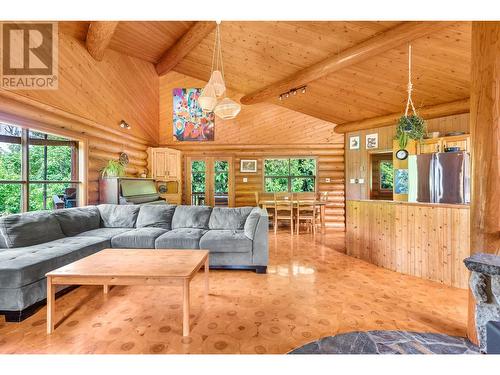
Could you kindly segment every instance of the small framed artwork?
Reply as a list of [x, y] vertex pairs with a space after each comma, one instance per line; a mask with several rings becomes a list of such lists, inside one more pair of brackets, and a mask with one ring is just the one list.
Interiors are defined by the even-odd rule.
[[247, 173], [256, 173], [257, 171], [257, 160], [241, 160], [240, 163], [240, 172]]
[[395, 170], [394, 181], [394, 193], [397, 194], [408, 194], [408, 169], [397, 169]]
[[374, 149], [378, 148], [378, 134], [376, 133], [372, 134], [370, 134], [366, 135], [366, 149]]
[[349, 139], [349, 149], [353, 150], [355, 149], [359, 149], [360, 147], [360, 136], [351, 136]]

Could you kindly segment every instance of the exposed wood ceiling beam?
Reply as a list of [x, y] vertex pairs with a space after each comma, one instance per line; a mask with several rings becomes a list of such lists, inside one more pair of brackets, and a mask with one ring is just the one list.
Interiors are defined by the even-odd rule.
[[156, 65], [156, 70], [159, 76], [162, 76], [170, 71], [194, 48], [209, 34], [212, 32], [216, 25], [216, 22], [210, 21], [199, 21], [194, 24], [175, 44], [166, 51]]
[[[392, 125], [396, 125], [403, 113], [399, 112], [391, 114], [363, 120], [346, 123], [338, 125], [333, 129], [337, 133], [343, 133], [376, 128]], [[432, 106], [424, 107], [418, 110], [418, 115], [425, 119], [429, 119], [459, 114], [468, 113], [470, 109], [470, 103], [469, 98], [442, 104]]]
[[118, 21], [92, 21], [89, 26], [86, 39], [86, 46], [88, 51], [93, 58], [98, 61], [102, 60], [104, 56], [104, 53], [112, 38], [118, 24]]
[[241, 103], [247, 105], [262, 102], [295, 88], [305, 85], [310, 82], [321, 78], [327, 75], [345, 68], [414, 40], [435, 32], [453, 24], [452, 22], [405, 22], [341, 52], [326, 58], [318, 63], [303, 69], [296, 73], [280, 81], [261, 89], [255, 91], [241, 98]]

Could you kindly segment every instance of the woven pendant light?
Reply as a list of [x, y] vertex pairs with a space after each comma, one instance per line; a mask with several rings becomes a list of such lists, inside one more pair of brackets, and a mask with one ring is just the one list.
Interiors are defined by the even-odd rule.
[[226, 97], [218, 103], [214, 109], [214, 113], [220, 118], [224, 120], [234, 119], [239, 113], [241, 109], [241, 105], [234, 101]]
[[220, 97], [225, 93], [226, 89], [225, 83], [221, 72], [222, 71], [216, 70], [212, 72], [211, 77], [209, 81], [213, 86], [215, 90], [216, 97]]
[[203, 89], [199, 97], [198, 98], [198, 102], [203, 111], [208, 112], [212, 112], [216, 106], [217, 102], [216, 92], [214, 86], [209, 82]]
[[213, 54], [212, 59], [211, 75], [208, 83], [203, 90], [198, 100], [202, 109], [206, 111], [213, 111], [217, 117], [226, 120], [235, 118], [241, 110], [241, 105], [225, 96], [217, 105], [217, 97], [222, 97], [226, 91], [226, 87], [224, 79], [224, 71], [222, 55], [220, 29], [220, 21], [217, 21]]

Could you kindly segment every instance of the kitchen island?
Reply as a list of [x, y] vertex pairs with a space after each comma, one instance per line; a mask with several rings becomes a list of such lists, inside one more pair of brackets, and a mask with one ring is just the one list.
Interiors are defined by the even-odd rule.
[[469, 212], [469, 205], [372, 200], [347, 200], [346, 205], [346, 242], [347, 254], [394, 271], [423, 278], [459, 288], [467, 288], [468, 272], [462, 261], [470, 255]]

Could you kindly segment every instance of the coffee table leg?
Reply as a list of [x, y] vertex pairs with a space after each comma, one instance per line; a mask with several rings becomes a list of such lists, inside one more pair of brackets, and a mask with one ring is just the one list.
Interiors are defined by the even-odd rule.
[[47, 334], [51, 334], [53, 332], [54, 328], [55, 306], [55, 289], [53, 284], [52, 283], [52, 277], [48, 275], [47, 280]]
[[190, 326], [189, 328], [190, 304], [190, 282], [189, 278], [184, 280], [183, 291], [183, 336], [189, 336]]
[[208, 255], [204, 265], [205, 281], [205, 293], [208, 297], [209, 291], [209, 260]]
[[104, 294], [108, 294], [109, 290], [109, 286], [110, 285], [107, 284], [103, 285], [103, 290]]

